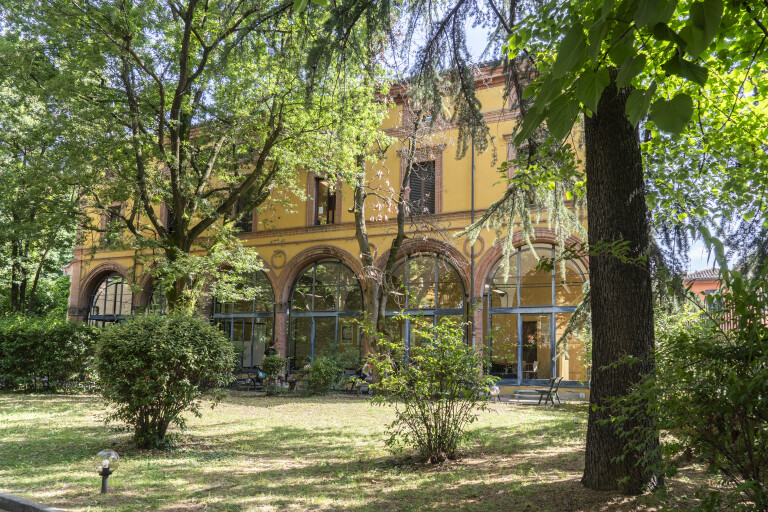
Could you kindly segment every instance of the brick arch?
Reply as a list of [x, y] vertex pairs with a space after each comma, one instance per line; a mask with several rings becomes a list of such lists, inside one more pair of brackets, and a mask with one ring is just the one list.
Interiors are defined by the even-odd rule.
[[[469, 287], [470, 264], [459, 248], [445, 242], [433, 239], [429, 239], [411, 238], [404, 241], [398, 254], [397, 262], [401, 260], [407, 255], [418, 253], [433, 253], [446, 257], [457, 271], [461, 279], [466, 294], [469, 295], [470, 285]], [[379, 269], [383, 269], [391, 251], [388, 250], [378, 258], [374, 265]]]
[[[475, 296], [479, 297], [483, 296], [485, 292], [484, 288], [490, 277], [490, 273], [494, 265], [502, 258], [503, 246], [502, 242], [497, 241], [486, 251], [476, 264], [475, 269]], [[553, 245], [557, 245], [557, 236], [555, 232], [548, 228], [541, 228], [537, 227], [530, 238], [532, 243], [548, 243]], [[521, 230], [513, 233], [512, 242], [514, 247], [519, 248], [526, 244]], [[566, 245], [582, 245], [582, 240], [574, 235], [570, 235], [566, 240]], [[579, 261], [585, 270], [588, 269], [588, 262], [581, 258]]]
[[[91, 295], [98, 284], [108, 275], [113, 273], [117, 273], [124, 277], [129, 285], [133, 285], [134, 281], [131, 277], [129, 270], [121, 264], [114, 262], [104, 262], [91, 269], [83, 281], [80, 292], [79, 300], [82, 307], [89, 309], [91, 304]], [[136, 301], [135, 295], [132, 301]]]
[[342, 261], [346, 266], [350, 268], [357, 278], [361, 288], [365, 288], [365, 283], [363, 271], [361, 263], [350, 253], [342, 249], [336, 247], [323, 245], [309, 248], [302, 251], [295, 256], [284, 266], [275, 286], [275, 299], [276, 303], [280, 303], [287, 302], [290, 298], [291, 288], [302, 271], [311, 264], [317, 261], [325, 259], [337, 259]]
[[143, 306], [147, 306], [150, 299], [151, 293], [154, 287], [154, 281], [152, 277], [149, 273], [143, 273], [138, 280], [138, 285], [141, 289], [140, 293], [134, 298], [134, 307]]
[[[138, 282], [138, 283], [141, 288], [141, 292], [134, 298], [135, 306], [143, 306], [147, 305], [154, 287], [154, 280], [148, 272], [144, 272]], [[274, 271], [271, 266], [261, 255], [257, 255], [258, 258], [263, 266], [263, 270], [266, 275], [276, 297], [277, 278]], [[206, 283], [202, 291], [207, 292], [210, 288], [210, 283]]]

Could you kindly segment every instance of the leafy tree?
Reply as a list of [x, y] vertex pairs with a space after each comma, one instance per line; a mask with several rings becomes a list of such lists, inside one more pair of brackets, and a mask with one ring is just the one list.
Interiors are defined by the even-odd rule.
[[45, 312], [40, 288], [49, 289], [71, 255], [80, 209], [78, 182], [82, 175], [83, 162], [73, 151], [81, 133], [69, 133], [73, 127], [69, 122], [71, 113], [63, 103], [52, 97], [59, 75], [55, 65], [39, 44], [21, 39], [18, 35], [9, 31], [0, 37], [0, 187], [3, 191], [0, 201], [0, 273], [2, 307], [8, 311], [28, 314]]
[[6, 16], [27, 33], [49, 45], [77, 93], [77, 115], [98, 128], [85, 150], [91, 158], [97, 184], [87, 189], [94, 212], [115, 222], [102, 227], [99, 218], [92, 218], [91, 229], [107, 233], [102, 242], [120, 243], [125, 228], [131, 236], [122, 242], [143, 254], [149, 267], [153, 264], [165, 288], [169, 309], [192, 310], [203, 286], [180, 267], [212, 267], [215, 261], [195, 262], [200, 248], [214, 261], [238, 246], [233, 234], [235, 220], [263, 204], [275, 187], [301, 194], [296, 185], [298, 168], [334, 176], [354, 166], [358, 141], [377, 125], [382, 109], [372, 101], [373, 88], [357, 83], [355, 65], [337, 66], [309, 85], [301, 67], [307, 47], [320, 29], [324, 11], [309, 11], [288, 20], [294, 2], [183, 2], [155, 0], [147, 2], [47, 2], [41, 5], [7, 2]]
[[[758, 2], [729, 3], [713, 0], [701, 2], [580, 2], [574, 5], [557, 2], [546, 3], [539, 19], [531, 19], [509, 40], [513, 49], [524, 45], [539, 57], [540, 77], [532, 91], [538, 100], [524, 121], [519, 138], [524, 138], [545, 120], [555, 139], [568, 135], [580, 111], [585, 111], [586, 170], [590, 245], [627, 241], [634, 260], [648, 253], [648, 231], [638, 124], [648, 113], [651, 119], [644, 124], [648, 141], [657, 140], [656, 157], [666, 139], [660, 132], [683, 133], [696, 108], [702, 146], [707, 146], [699, 160], [703, 165], [710, 151], [721, 161], [736, 160], [740, 165], [725, 165], [730, 195], [752, 181], [740, 166], [763, 158], [736, 159], [742, 148], [762, 146], [765, 123], [755, 122], [753, 114], [761, 115], [764, 107], [753, 108], [752, 102], [761, 98], [744, 92], [767, 35], [761, 20], [766, 7]], [[649, 273], [635, 265], [623, 264], [615, 258], [599, 256], [590, 259], [594, 368], [584, 481], [591, 488], [614, 488], [619, 475], [625, 492], [638, 492], [652, 477], [643, 454], [621, 457], [624, 441], [602, 421], [610, 412], [604, 405], [607, 398], [623, 395], [651, 369], [653, 340]], [[683, 192], [653, 197], [675, 203]], [[637, 415], [638, 427], [653, 421], [649, 416]], [[634, 364], [615, 364], [628, 355]], [[693, 210], [705, 214], [701, 201]], [[738, 206], [744, 201], [731, 198], [730, 204]], [[725, 99], [730, 110], [720, 108]], [[540, 22], [555, 19], [563, 23]], [[686, 141], [691, 150], [697, 145]], [[738, 144], [724, 151], [735, 140]]]

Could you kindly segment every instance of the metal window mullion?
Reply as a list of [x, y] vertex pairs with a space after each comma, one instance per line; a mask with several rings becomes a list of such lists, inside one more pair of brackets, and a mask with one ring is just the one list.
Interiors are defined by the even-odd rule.
[[339, 315], [335, 316], [335, 330], [334, 334], [335, 340], [334, 346], [335, 344], [335, 353], [338, 354], [339, 352]]
[[316, 280], [316, 275], [317, 263], [314, 263], [312, 269], [312, 289], [311, 306], [311, 310], [314, 311], [315, 310]]
[[553, 266], [551, 273], [551, 305], [554, 306], [556, 305], [555, 281], [556, 273], [556, 265], [554, 265], [554, 260], [555, 256], [554, 251], [554, 246], [550, 251], [550, 257], [552, 258]]
[[405, 302], [405, 310], [409, 309], [410, 303], [410, 259], [408, 255], [406, 255], [404, 263], [405, 267], [405, 295], [406, 293]]
[[550, 373], [550, 378], [553, 378], [557, 377], [557, 362], [556, 364], [555, 359], [557, 348], [555, 342], [555, 335], [557, 334], [555, 331], [555, 313], [549, 313], [549, 332], [550, 358], [552, 361], [550, 364], [551, 369], [549, 373]]
[[517, 351], [518, 355], [517, 360], [517, 383], [519, 386], [522, 382], [523, 374], [523, 355], [522, 332], [522, 314], [517, 314], [516, 318], [517, 322]]
[[[438, 298], [439, 296], [439, 270], [440, 258], [437, 254], [434, 258], [435, 263], [434, 278], [434, 299], [435, 311], [437, 311], [439, 306]], [[437, 326], [437, 315], [436, 312], [433, 321], [433, 326]]]
[[335, 305], [335, 310], [338, 311], [340, 310], [340, 299], [341, 295], [340, 290], [340, 284], [341, 264], [341, 260], [338, 261], [337, 268], [337, 282], [336, 295], [334, 303]]
[[314, 363], [315, 341], [315, 317], [311, 317], [310, 326], [311, 326], [310, 331], [310, 361]]
[[521, 250], [519, 249], [516, 254], [516, 287], [517, 301], [516, 301], [518, 308], [521, 304], [521, 289], [522, 285], [521, 268]]

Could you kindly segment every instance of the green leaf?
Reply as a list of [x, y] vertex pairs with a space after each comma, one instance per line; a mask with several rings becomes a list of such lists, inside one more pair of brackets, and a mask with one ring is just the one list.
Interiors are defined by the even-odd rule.
[[621, 63], [625, 62], [627, 58], [635, 57], [636, 51], [631, 43], [621, 43], [612, 45], [608, 53], [612, 61], [618, 65]]
[[682, 93], [678, 93], [675, 97], [668, 101], [660, 99], [654, 102], [650, 109], [650, 114], [651, 118], [660, 130], [674, 134], [678, 134], [682, 132], [692, 116], [693, 112], [693, 100], [686, 94]]
[[602, 5], [601, 8], [601, 15], [602, 19], [605, 19], [611, 12], [613, 8], [613, 6], [616, 2], [616, 0], [604, 0]]
[[626, 104], [626, 114], [631, 124], [636, 125], [640, 120], [644, 118], [648, 111], [651, 101], [656, 90], [656, 83], [654, 80], [648, 90], [635, 89], [631, 92]]
[[526, 114], [524, 118], [519, 132], [515, 138], [515, 143], [519, 144], [523, 142], [532, 135], [533, 132], [540, 126], [544, 119], [544, 113], [531, 109]]
[[588, 70], [578, 79], [576, 86], [576, 96], [579, 101], [592, 111], [595, 111], [601, 95], [607, 84], [602, 81], [601, 73]]
[[589, 30], [589, 38], [588, 55], [590, 59], [594, 61], [598, 56], [602, 46], [602, 43], [608, 33], [609, 25], [603, 21], [594, 24]]
[[308, 0], [294, 0], [293, 9], [295, 13], [299, 13], [301, 12], [306, 8], [308, 4]]
[[325, 7], [328, 6], [328, 0], [311, 0], [312, 3]]
[[584, 55], [585, 49], [585, 36], [581, 25], [577, 23], [569, 29], [564, 38], [559, 45], [556, 59], [551, 73], [558, 79], [570, 71], [580, 62]]
[[617, 75], [616, 84], [619, 89], [630, 85], [632, 79], [638, 75], [642, 71], [646, 64], [646, 59], [644, 55], [640, 54], [631, 57], [627, 57], [623, 63]]
[[536, 96], [533, 108], [540, 111], [544, 111], [545, 107], [556, 97], [562, 93], [562, 88], [563, 80], [556, 78], [552, 75], [549, 75], [542, 84]]
[[696, 58], [705, 50], [717, 35], [722, 18], [723, 10], [723, 4], [722, 0], [705, 0], [701, 2], [694, 2], [690, 9], [691, 14], [690, 19], [692, 25], [688, 25], [681, 30], [681, 36], [688, 42], [687, 50], [692, 57]]
[[655, 38], [660, 41], [669, 41], [674, 43], [682, 50], [686, 49], [687, 44], [683, 38], [673, 30], [665, 23], [660, 22], [653, 26], [652, 32]]
[[547, 119], [547, 127], [554, 138], [560, 140], [564, 138], [570, 131], [573, 126], [574, 122], [579, 110], [579, 105], [576, 100], [565, 95], [561, 95], [549, 105], [549, 109]]
[[645, 26], [657, 16], [657, 11], [659, 7], [658, 0], [643, 0], [638, 3], [634, 18], [635, 25], [641, 28]]
[[682, 77], [703, 86], [706, 84], [708, 73], [707, 69], [694, 63], [681, 58], [679, 54], [676, 54], [671, 58], [661, 67], [666, 73]]
[[724, 6], [722, 0], [705, 0], [702, 2], [695, 2], [691, 7], [691, 20], [694, 26], [700, 29], [704, 32], [706, 40], [711, 41], [717, 34], [722, 17]]

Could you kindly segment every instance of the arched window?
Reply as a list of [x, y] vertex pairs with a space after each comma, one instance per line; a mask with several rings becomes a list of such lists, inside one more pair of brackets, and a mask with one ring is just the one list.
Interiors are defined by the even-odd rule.
[[165, 314], [167, 307], [167, 300], [165, 295], [160, 287], [154, 286], [151, 291], [149, 298], [144, 308], [146, 311], [156, 313]]
[[257, 271], [252, 273], [250, 286], [255, 295], [254, 299], [231, 302], [223, 302], [215, 299], [213, 320], [224, 331], [226, 335], [241, 351], [241, 367], [245, 370], [255, 368], [261, 364], [267, 344], [273, 339], [274, 323], [274, 293], [268, 277], [263, 271]]
[[538, 259], [543, 258], [553, 259], [556, 251], [551, 245], [534, 245], [535, 254], [527, 247], [521, 248], [510, 257], [508, 276], [499, 261], [491, 272], [490, 282], [486, 285], [488, 312], [486, 332], [491, 359], [490, 374], [505, 379], [513, 379], [518, 383], [538, 381], [560, 376], [566, 381], [583, 382], [588, 380], [584, 343], [573, 339], [558, 346], [558, 342], [573, 312], [583, 298], [583, 284], [586, 276], [580, 265], [573, 261], [566, 261], [564, 274], [559, 262], [552, 271], [537, 269]]
[[129, 286], [124, 277], [117, 273], [113, 273], [106, 276], [96, 287], [91, 297], [88, 316], [88, 324], [102, 327], [107, 324], [119, 322], [125, 316], [132, 314], [132, 307], [133, 295]]
[[421, 317], [426, 321], [435, 324], [445, 317], [451, 317], [460, 322], [465, 320], [465, 300], [466, 296], [463, 283], [457, 270], [444, 257], [433, 254], [410, 254], [396, 266], [393, 272], [394, 283], [387, 301], [387, 321], [394, 333], [398, 331], [408, 346], [419, 344], [420, 340], [416, 339], [413, 326], [410, 319], [393, 318], [402, 313]]
[[290, 326], [291, 340], [289, 354], [292, 369], [298, 369], [311, 362], [320, 355], [347, 354], [359, 360], [361, 352], [361, 340], [359, 318], [362, 307], [362, 292], [359, 282], [351, 269], [338, 260], [324, 260], [312, 264], [304, 270], [295, 283], [291, 294], [290, 315]]

